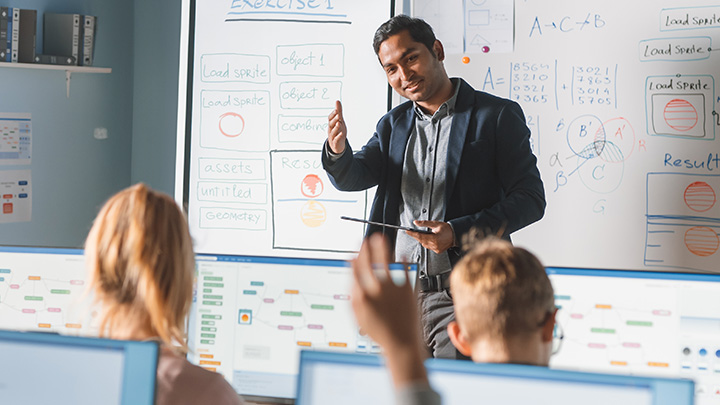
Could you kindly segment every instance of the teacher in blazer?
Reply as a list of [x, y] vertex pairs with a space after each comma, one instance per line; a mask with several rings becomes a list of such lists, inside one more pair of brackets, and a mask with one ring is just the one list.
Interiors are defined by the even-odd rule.
[[431, 27], [421, 19], [398, 15], [380, 26], [374, 35], [374, 49], [391, 87], [408, 101], [391, 110], [379, 120], [374, 134], [361, 150], [353, 152], [347, 140], [347, 130], [340, 101], [329, 116], [328, 137], [322, 152], [323, 165], [335, 187], [345, 191], [358, 191], [377, 186], [369, 220], [390, 224], [426, 228], [433, 234], [402, 231], [370, 225], [366, 233], [384, 232], [393, 245], [395, 259], [419, 263], [418, 294], [424, 341], [433, 357], [464, 358], [454, 347], [447, 336], [447, 324], [454, 319], [452, 301], [448, 288], [450, 271], [462, 256], [461, 245], [464, 237], [473, 229], [479, 234], [500, 236], [509, 240], [509, 234], [540, 219], [546, 206], [543, 185], [530, 144], [530, 135], [521, 107], [515, 102], [475, 90], [461, 78], [449, 78], [443, 64], [445, 56], [442, 44], [435, 37]]

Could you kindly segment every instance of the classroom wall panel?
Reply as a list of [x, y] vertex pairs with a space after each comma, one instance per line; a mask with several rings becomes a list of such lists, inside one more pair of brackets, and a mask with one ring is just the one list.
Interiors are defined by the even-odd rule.
[[[61, 71], [0, 69], [1, 94], [0, 99], [0, 112], [28, 112], [32, 114], [33, 148], [32, 165], [32, 222], [0, 223], [0, 244], [74, 247], [82, 245], [92, 221], [103, 202], [116, 191], [130, 185], [130, 157], [132, 133], [132, 40], [133, 3], [116, 0], [79, 0], [59, 2], [43, 0], [26, 0], [6, 3], [7, 5], [38, 10], [38, 50], [42, 49], [42, 13], [46, 12], [87, 14], [98, 16], [98, 23], [95, 52], [95, 65], [113, 68], [112, 74], [72, 74], [70, 98], [66, 98], [65, 73]], [[103, 141], [93, 138], [94, 128], [107, 128], [109, 137]], [[24, 166], [3, 166], [2, 169], [28, 169]]]
[[174, 187], [175, 153], [177, 112], [180, 23], [182, 2], [174, 0], [162, 0], [150, 1], [134, 0], [133, 73], [133, 131], [131, 160], [131, 183], [144, 182], [155, 189], [172, 195]]

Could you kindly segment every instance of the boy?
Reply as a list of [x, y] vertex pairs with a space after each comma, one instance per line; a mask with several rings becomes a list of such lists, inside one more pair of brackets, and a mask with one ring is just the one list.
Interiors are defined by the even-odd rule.
[[[448, 325], [448, 333], [452, 342], [459, 351], [476, 362], [515, 363], [548, 366], [551, 354], [556, 310], [553, 289], [540, 261], [525, 249], [514, 247], [507, 241], [489, 237], [474, 246], [458, 263], [450, 278], [450, 290], [455, 303], [455, 315], [457, 319]], [[427, 354], [423, 351], [418, 316], [409, 280], [398, 286], [390, 277], [387, 265], [389, 257], [386, 241], [381, 235], [373, 235], [365, 243], [353, 265], [355, 280], [352, 296], [352, 303], [360, 328], [383, 348], [396, 390], [399, 404], [439, 404], [438, 394], [430, 389], [422, 361]]]

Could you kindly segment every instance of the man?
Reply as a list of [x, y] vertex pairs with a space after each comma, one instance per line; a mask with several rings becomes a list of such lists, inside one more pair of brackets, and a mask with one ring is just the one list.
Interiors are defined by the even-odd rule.
[[447, 337], [447, 326], [453, 319], [452, 299], [448, 293], [450, 271], [460, 258], [459, 241], [473, 227], [490, 234], [500, 234], [509, 240], [509, 234], [541, 218], [545, 207], [544, 190], [529, 143], [529, 133], [521, 109], [516, 103], [476, 91], [461, 79], [448, 77], [443, 65], [444, 51], [429, 25], [421, 20], [399, 15], [379, 27], [374, 36], [374, 49], [393, 89], [409, 101], [395, 108], [380, 119], [374, 135], [360, 151], [353, 154], [347, 139], [347, 131], [340, 102], [329, 116], [328, 139], [323, 150], [323, 164], [333, 183], [339, 190], [356, 191], [378, 186], [370, 217], [375, 222], [414, 227], [425, 227], [432, 231], [430, 235], [411, 231], [397, 233], [389, 228], [368, 226], [367, 235], [382, 230], [393, 242], [396, 259], [417, 262], [421, 265], [419, 302], [425, 343], [434, 357], [461, 358]]
[[[476, 362], [528, 364], [547, 367], [553, 350], [552, 342], [561, 340], [554, 338], [556, 311], [553, 288], [540, 261], [525, 249], [513, 247], [509, 242], [491, 237], [478, 243], [458, 263], [451, 276], [451, 290], [454, 298], [457, 321], [450, 322], [448, 329], [450, 337], [459, 351]], [[385, 239], [378, 235], [372, 235], [364, 244], [358, 257], [353, 263], [354, 282], [351, 301], [359, 327], [382, 347], [396, 390], [397, 404], [440, 404], [439, 396], [429, 387], [426, 371], [422, 364], [424, 353], [416, 333], [419, 324], [413, 300], [413, 291], [408, 279], [403, 285], [397, 285], [390, 277], [387, 264], [389, 259]]]

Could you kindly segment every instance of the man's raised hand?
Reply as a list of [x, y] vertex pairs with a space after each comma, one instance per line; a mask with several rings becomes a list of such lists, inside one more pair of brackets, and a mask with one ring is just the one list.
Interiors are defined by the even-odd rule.
[[336, 100], [335, 104], [335, 108], [328, 117], [328, 145], [333, 153], [338, 154], [342, 154], [345, 149], [347, 133], [347, 127], [346, 127], [342, 112], [342, 105], [340, 101]]

